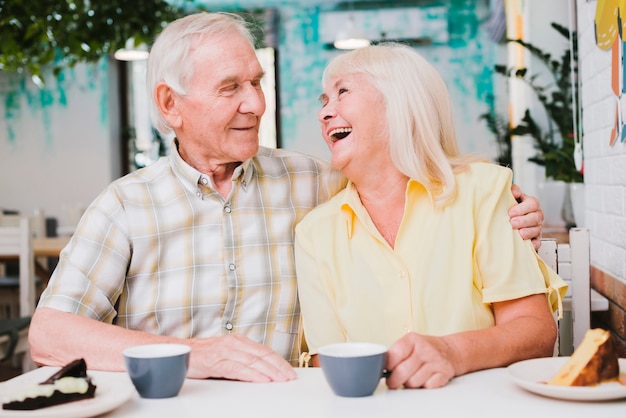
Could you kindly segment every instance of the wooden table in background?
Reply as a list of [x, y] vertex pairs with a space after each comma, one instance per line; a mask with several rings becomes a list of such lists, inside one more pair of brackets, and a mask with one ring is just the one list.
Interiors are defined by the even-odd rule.
[[64, 236], [60, 237], [45, 237], [33, 238], [33, 251], [35, 258], [35, 272], [43, 282], [45, 288], [51, 276], [52, 272], [46, 262], [44, 265], [36, 259], [44, 257], [46, 258], [50, 257], [54, 257], [58, 258], [61, 251], [69, 242], [71, 238], [70, 236]]
[[564, 228], [557, 228], [543, 225], [542, 234], [542, 238], [553, 238], [557, 240], [557, 244], [569, 243], [569, 232]]
[[33, 238], [33, 250], [35, 257], [58, 257], [61, 251], [69, 242], [71, 237], [67, 236], [61, 237], [55, 237]]

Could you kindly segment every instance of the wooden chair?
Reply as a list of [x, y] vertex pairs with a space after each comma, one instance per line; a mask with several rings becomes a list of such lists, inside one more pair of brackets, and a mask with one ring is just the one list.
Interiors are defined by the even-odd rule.
[[[0, 319], [0, 328], [3, 332], [0, 336], [0, 357], [4, 358], [11, 357], [16, 354], [23, 354], [23, 371], [28, 371], [32, 364], [28, 350], [28, 343], [27, 339], [28, 325], [35, 308], [35, 286], [34, 257], [32, 243], [32, 234], [31, 221], [29, 217], [21, 216], [16, 219], [7, 220], [3, 218], [0, 224], [0, 257], [6, 258], [17, 257], [19, 261], [19, 295], [7, 291], [9, 298], [17, 299], [19, 308], [16, 316]], [[11, 282], [12, 278], [6, 278], [7, 282]], [[0, 285], [0, 293], [3, 290]], [[9, 301], [15, 304], [15, 300]]]
[[[15, 363], [14, 355], [19, 354], [27, 356], [29, 352], [28, 341], [28, 333], [31, 317], [17, 317], [19, 318], [5, 319], [0, 319], [0, 362], [13, 358]], [[25, 371], [29, 370], [29, 366], [27, 366], [24, 370]]]
[[[36, 304], [47, 283], [47, 271], [48, 258], [39, 256], [33, 264], [23, 265], [25, 259], [20, 257], [18, 253], [10, 248], [3, 255], [0, 251], [0, 319], [7, 318], [15, 318], [21, 315], [23, 316], [34, 310]], [[30, 238], [46, 237], [46, 220], [42, 210], [36, 210], [32, 216], [27, 216], [14, 214], [8, 215], [0, 214], [0, 226], [9, 227], [19, 227], [22, 219], [27, 218], [30, 224]], [[20, 287], [20, 276], [18, 272], [26, 271], [28, 275], [34, 277], [34, 289], [27, 289], [28, 298], [34, 298], [34, 303], [25, 305], [25, 311], [21, 310]], [[3, 259], [11, 265], [9, 269], [2, 263]], [[34, 252], [31, 240], [29, 252]], [[44, 270], [37, 270], [41, 265]], [[44, 279], [42, 280], [43, 273], [46, 273]]]
[[559, 331], [558, 343], [556, 352], [558, 355], [569, 356], [580, 343], [590, 326], [591, 311], [608, 311], [608, 300], [590, 287], [590, 257], [589, 230], [584, 228], [572, 228], [569, 232], [569, 243], [558, 243], [553, 239], [543, 239], [539, 254], [547, 265], [558, 273], [563, 280], [567, 282], [569, 287], [563, 302], [563, 318], [558, 321]]
[[[31, 316], [34, 311], [35, 305], [35, 264], [32, 242], [33, 237], [31, 219], [26, 216], [13, 215], [9, 216], [3, 216], [0, 220], [0, 257], [9, 258], [13, 257], [19, 259], [19, 276], [17, 280], [19, 287], [19, 294], [18, 298], [19, 306], [19, 316]], [[3, 277], [0, 284], [6, 282], [5, 285], [14, 285], [15, 278], [7, 277]]]

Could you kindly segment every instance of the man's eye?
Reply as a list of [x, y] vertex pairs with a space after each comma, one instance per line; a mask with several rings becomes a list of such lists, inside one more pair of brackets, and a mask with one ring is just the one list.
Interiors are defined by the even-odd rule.
[[339, 88], [338, 93], [340, 95], [344, 93], [348, 92], [348, 89], [346, 88]]

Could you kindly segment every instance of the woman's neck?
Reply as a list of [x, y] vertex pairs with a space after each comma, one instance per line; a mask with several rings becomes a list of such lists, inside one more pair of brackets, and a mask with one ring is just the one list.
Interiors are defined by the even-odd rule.
[[355, 183], [361, 201], [377, 229], [389, 245], [394, 248], [396, 238], [404, 213], [405, 202], [408, 177], [398, 173], [399, 174], [385, 177], [378, 177], [376, 182], [368, 182], [365, 186]]

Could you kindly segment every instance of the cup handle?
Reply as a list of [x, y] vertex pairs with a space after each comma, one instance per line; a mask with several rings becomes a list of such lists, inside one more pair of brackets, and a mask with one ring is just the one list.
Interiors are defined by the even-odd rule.
[[392, 371], [390, 370], [385, 369], [384, 371], [383, 369], [382, 375], [381, 377], [383, 378], [387, 378], [391, 375]]

